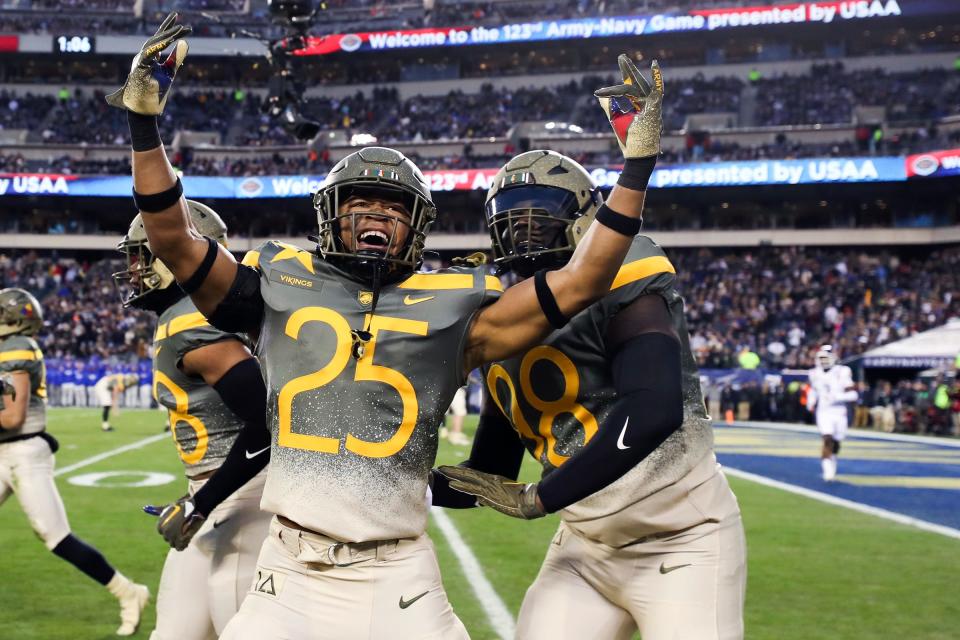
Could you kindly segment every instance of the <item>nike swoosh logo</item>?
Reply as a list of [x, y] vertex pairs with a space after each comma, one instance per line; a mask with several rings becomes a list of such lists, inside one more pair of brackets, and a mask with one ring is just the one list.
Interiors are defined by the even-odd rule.
[[403, 301], [405, 305], [412, 305], [431, 300], [435, 298], [435, 296], [428, 296], [420, 298], [414, 298], [409, 295], [406, 295]]
[[667, 574], [678, 569], [690, 566], [692, 565], [690, 563], [677, 565], [676, 566], [668, 567], [663, 563], [660, 564], [659, 571], [662, 574]]
[[245, 455], [248, 460], [252, 459], [269, 450], [270, 446], [264, 448], [253, 453], [248, 452], [250, 451], [245, 451]]
[[225, 523], [229, 521], [229, 519], [224, 519], [226, 520], [217, 521], [213, 523], [212, 527], [215, 529], [219, 527]]
[[406, 609], [420, 599], [429, 593], [429, 590], [428, 590], [407, 601], [404, 600], [403, 596], [400, 597], [399, 604], [400, 609]]
[[630, 446], [624, 444], [623, 440], [626, 432], [629, 421], [629, 415], [625, 422], [618, 438], [617, 445], [618, 449], [625, 450], [631, 448]]

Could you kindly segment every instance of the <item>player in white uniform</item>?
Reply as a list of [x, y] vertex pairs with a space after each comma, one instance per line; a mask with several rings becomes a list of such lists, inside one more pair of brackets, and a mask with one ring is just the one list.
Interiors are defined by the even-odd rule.
[[108, 374], [97, 381], [93, 389], [98, 403], [102, 410], [102, 422], [101, 427], [103, 431], [112, 431], [113, 427], [109, 423], [111, 408], [116, 406], [115, 415], [120, 415], [120, 401], [125, 391], [130, 387], [136, 387], [140, 377], [136, 374]]
[[121, 624], [116, 635], [129, 636], [135, 632], [149, 597], [148, 587], [131, 581], [110, 565], [100, 552], [72, 534], [61, 498], [54, 482], [54, 454], [60, 445], [46, 430], [46, 383], [43, 355], [33, 337], [43, 326], [41, 307], [34, 297], [22, 289], [11, 288], [0, 291], [0, 370], [10, 382], [4, 386], [0, 403], [0, 505], [15, 493], [33, 529], [49, 550], [104, 586], [118, 599], [121, 610]]
[[815, 413], [816, 423], [823, 440], [821, 455], [822, 476], [825, 482], [834, 480], [837, 470], [837, 455], [840, 449], [840, 443], [845, 439], [849, 422], [847, 404], [856, 401], [858, 396], [850, 367], [838, 363], [831, 345], [824, 345], [818, 352], [816, 358], [817, 366], [809, 372], [810, 391], [807, 397], [807, 408]]

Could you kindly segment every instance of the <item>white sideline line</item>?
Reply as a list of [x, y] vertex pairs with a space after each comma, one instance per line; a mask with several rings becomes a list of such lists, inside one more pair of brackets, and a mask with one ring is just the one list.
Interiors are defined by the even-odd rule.
[[484, 610], [493, 629], [502, 640], [513, 640], [515, 633], [515, 622], [510, 612], [485, 575], [475, 555], [462, 538], [455, 525], [441, 507], [432, 507], [431, 511], [435, 522], [456, 556], [462, 570], [479, 602]]
[[852, 501], [802, 487], [723, 465], [722, 469], [725, 474], [744, 479], [830, 504], [847, 508], [852, 510], [871, 515], [956, 539], [960, 539], [960, 530], [930, 522], [898, 513]]
[[[848, 437], [857, 437], [871, 439], [926, 444], [932, 444], [947, 447], [960, 448], [960, 440], [953, 438], [878, 432], [859, 429], [850, 429], [846, 432]], [[773, 430], [819, 434], [818, 430], [815, 426], [790, 423], [750, 421], [735, 421], [729, 424], [714, 420], [714, 426], [729, 426], [746, 428], [769, 429]]]
[[53, 476], [57, 477], [96, 463], [103, 460], [126, 452], [144, 447], [160, 440], [167, 439], [171, 436], [164, 433], [145, 438], [141, 440], [104, 452], [56, 470]]

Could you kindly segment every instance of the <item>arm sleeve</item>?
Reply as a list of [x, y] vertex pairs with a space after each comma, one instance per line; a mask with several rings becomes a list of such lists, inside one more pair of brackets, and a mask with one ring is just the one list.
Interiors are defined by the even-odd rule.
[[[515, 480], [519, 473], [524, 453], [523, 444], [507, 418], [496, 409], [488, 410], [486, 402], [480, 419], [469, 459], [461, 463], [462, 466], [507, 477]], [[449, 480], [441, 474], [433, 472], [431, 487], [434, 505], [450, 508], [467, 508], [477, 506], [475, 497], [450, 488], [448, 484]]]
[[266, 425], [266, 389], [256, 359], [250, 358], [235, 365], [213, 386], [230, 410], [243, 421], [244, 425], [222, 465], [194, 496], [194, 503], [200, 513], [207, 517], [215, 507], [259, 473], [268, 463], [271, 438]]
[[546, 512], [558, 511], [612, 484], [645, 458], [683, 424], [683, 411], [680, 344], [676, 338], [657, 332], [641, 334], [622, 344], [613, 356], [613, 376], [617, 397], [614, 407], [590, 442], [576, 455], [539, 483], [538, 494]]

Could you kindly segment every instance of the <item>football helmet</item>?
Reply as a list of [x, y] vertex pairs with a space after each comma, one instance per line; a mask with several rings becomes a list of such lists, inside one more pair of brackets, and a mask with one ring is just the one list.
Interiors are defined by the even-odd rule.
[[[317, 213], [319, 232], [317, 239], [317, 253], [351, 274], [369, 279], [376, 270], [388, 277], [410, 273], [417, 269], [422, 261], [426, 235], [436, 216], [436, 210], [429, 187], [422, 173], [415, 164], [398, 151], [382, 147], [366, 147], [345, 157], [332, 168], [313, 198], [313, 204]], [[350, 218], [351, 229], [356, 229], [358, 217], [396, 218], [397, 222], [393, 228], [392, 237], [378, 240], [383, 243], [383, 250], [358, 249], [358, 238], [354, 235], [350, 246], [345, 246], [342, 236], [342, 220]], [[403, 204], [410, 216], [409, 221], [384, 213], [357, 211], [341, 214], [340, 207], [352, 196], [361, 194], [370, 195]], [[407, 237], [397, 254], [392, 256], [389, 251], [402, 224], [408, 228]]]
[[831, 345], [822, 345], [816, 355], [816, 361], [817, 365], [824, 370], [828, 370], [836, 364], [837, 358]]
[[[140, 213], [133, 220], [125, 237], [116, 248], [127, 257], [127, 268], [112, 275], [117, 288], [123, 307], [134, 307], [157, 311], [162, 311], [171, 301], [158, 307], [155, 303], [161, 298], [160, 292], [167, 291], [174, 294], [177, 300], [184, 294], [175, 286], [175, 278], [167, 266], [153, 255], [150, 249], [141, 214]], [[220, 216], [211, 208], [197, 201], [186, 200], [192, 225], [200, 234], [212, 238], [222, 245], [226, 246], [227, 238], [227, 228]]]
[[523, 277], [528, 277], [541, 268], [555, 268], [565, 264], [592, 221], [603, 200], [599, 189], [585, 169], [571, 158], [550, 150], [533, 150], [514, 157], [496, 175], [486, 197], [486, 220], [492, 243], [494, 260], [501, 272], [512, 271]]
[[33, 336], [43, 327], [43, 317], [42, 308], [36, 298], [24, 289], [18, 288], [7, 288], [0, 291], [0, 337], [19, 335]]

